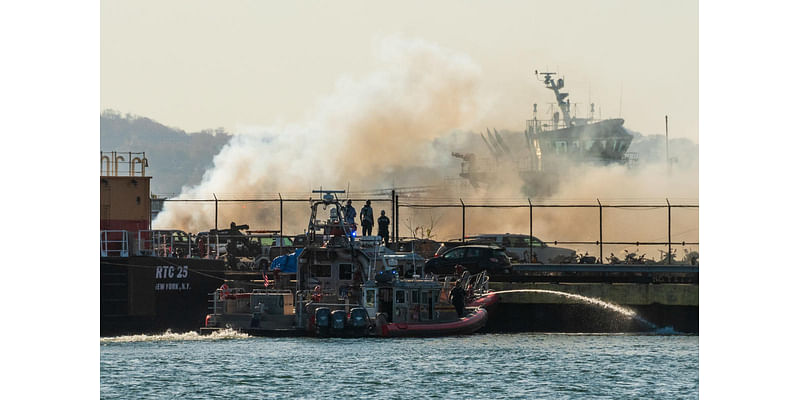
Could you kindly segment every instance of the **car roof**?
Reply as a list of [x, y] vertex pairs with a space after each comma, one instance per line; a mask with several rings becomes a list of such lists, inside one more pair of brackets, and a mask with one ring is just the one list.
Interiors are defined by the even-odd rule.
[[455, 247], [449, 250], [450, 251], [461, 248], [480, 248], [499, 249], [503, 249], [503, 248], [496, 245], [491, 244], [487, 245], [481, 244], [470, 244], [466, 245]]
[[[506, 233], [502, 234], [498, 233], [499, 234], [484, 234], [470, 235], [465, 237], [468, 238], [483, 238], [504, 237], [520, 237], [527, 238], [531, 236], [532, 235], [522, 234], [514, 234]], [[535, 235], [534, 238], [536, 237]]]

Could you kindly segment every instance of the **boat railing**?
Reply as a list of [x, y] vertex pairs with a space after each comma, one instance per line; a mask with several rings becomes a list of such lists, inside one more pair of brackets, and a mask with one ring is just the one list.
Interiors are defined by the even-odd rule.
[[[240, 298], [235, 295], [247, 295], [247, 297], [253, 294], [264, 294], [287, 295], [293, 295], [293, 291], [284, 289], [255, 289], [248, 293], [243, 288], [234, 288], [227, 290], [218, 287], [214, 292], [208, 293], [210, 300], [208, 300], [211, 304], [208, 308], [212, 314], [220, 314], [224, 313], [224, 305], [226, 300]], [[226, 296], [230, 296], [227, 299]]]
[[190, 239], [187, 234], [185, 241], [175, 240], [176, 234], [183, 231], [169, 230], [140, 230], [137, 236], [138, 250], [138, 254], [143, 255], [166, 257], [176, 256], [183, 251], [183, 256], [192, 257], [192, 252]]
[[128, 234], [127, 230], [100, 230], [100, 252], [101, 257], [109, 257], [113, 256], [124, 257], [129, 257]]

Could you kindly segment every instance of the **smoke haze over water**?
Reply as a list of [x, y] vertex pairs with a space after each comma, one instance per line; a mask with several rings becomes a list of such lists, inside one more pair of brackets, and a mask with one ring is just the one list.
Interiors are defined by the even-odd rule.
[[[444, 192], [434, 196], [456, 199], [515, 199], [517, 203], [528, 202], [522, 190], [523, 183], [512, 166], [500, 168], [493, 187], [465, 191], [463, 186], [445, 185], [447, 179], [457, 178], [461, 161], [451, 156], [452, 151], [488, 154], [475, 126], [481, 116], [491, 112], [490, 104], [480, 90], [481, 68], [467, 57], [427, 42], [391, 37], [380, 42], [377, 53], [378, 68], [363, 79], [341, 78], [333, 92], [314, 107], [313, 117], [306, 121], [289, 125], [250, 130], [235, 135], [214, 159], [214, 164], [197, 187], [184, 187], [178, 199], [212, 198], [213, 193], [220, 199], [255, 198], [266, 193], [302, 193], [306, 197], [313, 188], [348, 189], [355, 192], [395, 187], [437, 185]], [[664, 160], [644, 158], [634, 170], [621, 166], [574, 168], [550, 199], [576, 202], [648, 199], [650, 203], [665, 203], [664, 198], [697, 200], [698, 178], [696, 153], [681, 158], [668, 174]], [[583, 240], [582, 235], [596, 240], [596, 212], [537, 210], [535, 234], [546, 240]], [[214, 226], [214, 203], [167, 202], [154, 223], [154, 228], [181, 229], [192, 232], [204, 231]], [[435, 224], [435, 238], [441, 240], [461, 236], [461, 211], [452, 209], [401, 209], [400, 234], [407, 237], [414, 226]], [[528, 232], [528, 209], [470, 209], [468, 213], [467, 233], [492, 232]], [[232, 221], [249, 224], [253, 229], [276, 228], [278, 217], [276, 202], [267, 204], [226, 206], [220, 217], [220, 228]], [[662, 212], [634, 213], [636, 220], [617, 233], [643, 241], [661, 235], [667, 229]], [[284, 231], [299, 234], [307, 224], [308, 208], [306, 202], [284, 207]], [[639, 137], [630, 148], [643, 154], [663, 154], [653, 147], [664, 143]], [[697, 211], [672, 222], [688, 226], [696, 237]], [[513, 147], [523, 134], [501, 130], [504, 139]], [[509, 121], [507, 126], [521, 126], [529, 116], [521, 115], [519, 121]], [[391, 210], [388, 204], [373, 204], [377, 214], [381, 208]], [[645, 144], [648, 148], [634, 149], [636, 143]]]

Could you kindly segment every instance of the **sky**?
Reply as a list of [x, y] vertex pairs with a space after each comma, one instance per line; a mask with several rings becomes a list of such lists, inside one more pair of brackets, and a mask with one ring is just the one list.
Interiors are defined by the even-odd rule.
[[531, 117], [533, 102], [541, 106], [554, 102], [553, 96], [534, 75], [534, 70], [556, 72], [564, 75], [571, 100], [583, 114], [588, 103], [596, 103], [599, 117], [624, 117], [628, 129], [648, 134], [664, 134], [664, 115], [670, 115], [669, 136], [698, 140], [699, 76], [699, 9], [697, 1], [647, 1], [629, 0], [583, 1], [423, 2], [307, 1], [289, 2], [267, 1], [136, 1], [105, 1], [100, 3], [100, 109], [111, 109], [151, 118], [164, 124], [191, 132], [222, 127], [233, 133], [259, 127], [296, 123], [312, 119], [318, 105], [344, 82], [363, 80], [381, 66], [381, 44], [388, 38], [420, 41], [464, 57], [477, 67], [476, 91], [483, 110], [465, 126], [452, 127], [477, 131], [487, 127], [520, 131]]

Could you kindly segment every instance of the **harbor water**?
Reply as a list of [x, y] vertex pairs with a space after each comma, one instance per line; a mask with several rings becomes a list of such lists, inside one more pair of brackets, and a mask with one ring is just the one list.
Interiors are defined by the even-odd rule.
[[438, 338], [374, 339], [256, 338], [229, 331], [209, 336], [199, 336], [193, 333], [100, 338], [100, 398], [235, 398], [239, 399], [332, 398], [470, 398], [515, 398], [670, 399], [697, 398], [699, 394], [699, 336], [677, 334], [668, 330], [647, 334], [544, 334], [540, 333], [492, 334]]

